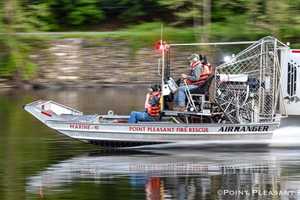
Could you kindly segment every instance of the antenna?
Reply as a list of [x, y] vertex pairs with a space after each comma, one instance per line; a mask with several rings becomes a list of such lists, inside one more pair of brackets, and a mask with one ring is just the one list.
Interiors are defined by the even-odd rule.
[[161, 43], [162, 45], [163, 37], [163, 23], [161, 23], [161, 35], [160, 40], [161, 38]]
[[[161, 90], [165, 89], [164, 88], [164, 80], [165, 76], [164, 78], [165, 68], [165, 49], [163, 48], [161, 53], [161, 57], [162, 61], [161, 59], [162, 64], [161, 71]], [[165, 110], [164, 109], [164, 99], [163, 94], [160, 99], [161, 111]], [[161, 24], [161, 36], [160, 45], [163, 45], [163, 24]]]

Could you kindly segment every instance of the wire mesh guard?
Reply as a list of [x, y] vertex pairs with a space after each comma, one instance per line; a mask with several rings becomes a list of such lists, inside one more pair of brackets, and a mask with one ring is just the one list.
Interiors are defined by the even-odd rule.
[[281, 50], [287, 47], [275, 38], [268, 36], [256, 42], [238, 54], [228, 62], [216, 67], [215, 74], [215, 101], [223, 112], [226, 119], [233, 123], [265, 122], [269, 122], [273, 120], [277, 113], [280, 93], [281, 62], [280, 58]]

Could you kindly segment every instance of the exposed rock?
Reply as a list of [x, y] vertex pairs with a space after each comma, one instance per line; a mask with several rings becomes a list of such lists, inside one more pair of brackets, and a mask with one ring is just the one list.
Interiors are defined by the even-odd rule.
[[12, 82], [6, 79], [0, 79], [0, 91], [3, 91], [8, 90], [14, 87], [14, 84], [10, 83]]
[[[115, 84], [140, 84], [151, 83], [160, 81], [160, 77], [158, 73], [158, 60], [161, 56], [151, 48], [142, 48], [135, 51], [125, 42], [109, 39], [62, 39], [49, 42], [49, 48], [43, 49], [31, 56], [31, 57], [38, 66], [39, 70], [35, 79], [31, 80], [31, 83], [38, 87], [48, 87], [56, 85], [71, 87], [91, 87], [106, 84], [110, 85]], [[177, 75], [183, 72], [187, 69], [181, 67], [187, 65], [186, 60], [181, 62], [177, 63], [176, 68]], [[185, 52], [179, 52], [184, 59], [189, 55]]]

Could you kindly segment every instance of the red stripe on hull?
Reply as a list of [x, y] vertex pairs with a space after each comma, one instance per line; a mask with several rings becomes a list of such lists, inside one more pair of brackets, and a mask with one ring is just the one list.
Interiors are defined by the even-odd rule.
[[300, 53], [300, 50], [292, 50], [292, 53]]

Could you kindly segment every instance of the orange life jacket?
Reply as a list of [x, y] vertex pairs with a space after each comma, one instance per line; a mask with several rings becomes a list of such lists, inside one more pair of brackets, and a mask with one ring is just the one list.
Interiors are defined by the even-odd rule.
[[197, 61], [190, 64], [190, 65], [193, 70], [197, 65], [201, 64], [201, 61]]
[[188, 83], [189, 84], [201, 86], [202, 85], [207, 81], [212, 72], [211, 70], [211, 66], [208, 64], [204, 65], [203, 63], [202, 67], [203, 69], [199, 77], [199, 80], [195, 81], [193, 81], [189, 80]]
[[146, 109], [148, 114], [153, 117], [156, 117], [160, 115], [160, 109], [161, 111], [160, 104], [160, 92], [153, 92], [150, 94], [149, 101], [150, 102], [156, 99], [156, 104], [148, 104], [147, 108]]

